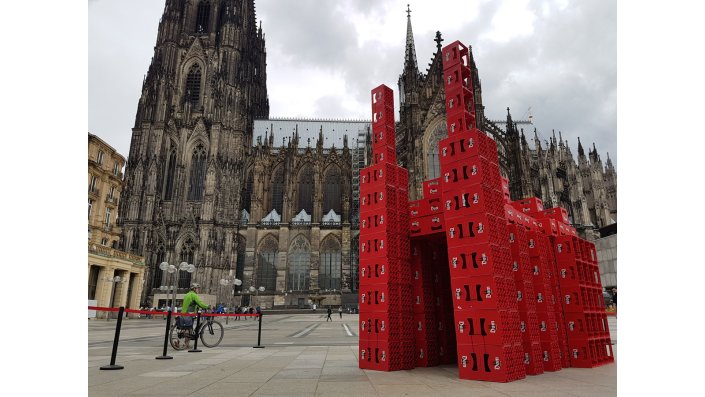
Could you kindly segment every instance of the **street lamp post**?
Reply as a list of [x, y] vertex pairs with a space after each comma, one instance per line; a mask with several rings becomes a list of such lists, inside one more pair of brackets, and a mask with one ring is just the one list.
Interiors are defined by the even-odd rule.
[[265, 287], [263, 286], [258, 287], [260, 288], [255, 288], [254, 286], [250, 286], [249, 289], [249, 290], [251, 293], [255, 293], [256, 297], [255, 301], [259, 304], [259, 302], [258, 298], [259, 292], [263, 292], [265, 291]]
[[[243, 282], [235, 277], [232, 282], [228, 279], [220, 279], [218, 283], [222, 286], [229, 286], [233, 285], [236, 286], [240, 286]], [[233, 298], [230, 299], [230, 305], [229, 305], [231, 310], [234, 303], [234, 292], [235, 294], [234, 288], [233, 288], [230, 294]], [[228, 322], [228, 317], [226, 317], [226, 325]]]
[[172, 309], [174, 305], [173, 299], [170, 305], [169, 302], [169, 289], [176, 289], [176, 285], [171, 284], [172, 275], [176, 272], [176, 266], [168, 264], [167, 262], [162, 262], [159, 266], [160, 269], [168, 272], [167, 279], [167, 285], [163, 285], [159, 287], [160, 290], [166, 293], [167, 301], [167, 306], [169, 307], [169, 311], [173, 311]]

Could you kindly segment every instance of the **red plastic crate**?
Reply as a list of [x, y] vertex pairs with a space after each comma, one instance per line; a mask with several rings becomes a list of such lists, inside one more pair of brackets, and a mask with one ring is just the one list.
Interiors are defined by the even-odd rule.
[[525, 371], [527, 375], [539, 375], [544, 373], [543, 366], [542, 352], [540, 343], [536, 342], [523, 345]]
[[[375, 149], [389, 147], [396, 150], [396, 133], [394, 125], [380, 125], [372, 128], [372, 137], [371, 135], [373, 152], [377, 152], [378, 151]], [[386, 112], [392, 111], [393, 113], [393, 109], [385, 109]]]
[[499, 345], [519, 343], [522, 341], [519, 322], [519, 314], [517, 311], [505, 310], [467, 310], [459, 311], [455, 310], [455, 323], [456, 339], [458, 344], [487, 344]]
[[359, 292], [359, 305], [361, 313], [370, 313], [375, 312], [382, 313], [386, 313], [390, 310], [399, 311], [407, 311], [411, 314], [412, 306], [412, 289], [411, 285], [396, 285], [388, 284], [386, 285], [361, 285]]
[[404, 234], [408, 232], [408, 217], [404, 212], [398, 211], [392, 208], [382, 208], [374, 210], [367, 210], [360, 213], [360, 229], [362, 233], [385, 233], [388, 231], [393, 233]]
[[444, 69], [457, 65], [470, 66], [469, 58], [469, 54], [468, 47], [464, 45], [459, 41], [455, 41], [443, 47], [442, 52], [442, 60]]
[[430, 180], [425, 181], [422, 183], [423, 191], [423, 196], [427, 199], [435, 197], [440, 197], [441, 190], [440, 189], [440, 178], [435, 178]]
[[444, 231], [444, 223], [442, 214], [437, 214], [410, 219], [409, 224], [409, 228], [410, 236], [415, 237], [443, 233]]
[[522, 358], [521, 351], [509, 345], [501, 346], [489, 345], [479, 346], [458, 344], [457, 349], [457, 354], [459, 373], [460, 379], [465, 379], [498, 382], [509, 382], [525, 378], [526, 375]]
[[452, 278], [450, 283], [453, 294], [453, 309], [456, 311], [474, 309], [492, 309], [517, 310], [516, 291], [514, 280], [502, 277], [488, 276], [475, 276], [471, 277], [460, 277]]
[[[467, 112], [473, 113], [474, 109], [473, 93], [464, 85], [460, 86], [455, 86], [447, 85], [445, 91], [445, 95], [446, 115], [452, 116], [458, 113]], [[469, 82], [469, 78], [465, 81]], [[446, 81], [448, 78], [446, 75]]]
[[445, 228], [448, 247], [473, 244], [496, 244], [501, 245], [506, 244], [507, 235], [506, 228], [506, 224], [503, 219], [490, 214], [470, 214], [457, 218], [452, 218], [446, 212], [445, 223]]
[[396, 151], [395, 147], [378, 145], [379, 146], [373, 146], [372, 160], [372, 164], [389, 163], [396, 164]]
[[[468, 65], [457, 64], [455, 65], [451, 65], [444, 69], [444, 90], [447, 96], [448, 91], [456, 90], [460, 88], [464, 88], [468, 90], [472, 90], [471, 70]], [[446, 101], [446, 111], [448, 114], [452, 107], [449, 109], [449, 105]]]
[[459, 131], [439, 141], [439, 152], [441, 165], [446, 164], [450, 164], [476, 156], [481, 157], [491, 162], [497, 163], [498, 159], [496, 143], [494, 140], [478, 129]]
[[469, 132], [476, 129], [476, 117], [474, 113], [469, 112], [465, 111], [466, 112], [459, 112], [452, 115], [446, 117], [447, 130], [449, 135], [453, 135], [465, 132]]
[[[443, 191], [455, 190], [459, 184], [463, 186], [481, 184], [496, 190], [501, 194], [501, 177], [499, 167], [496, 162], [491, 161], [479, 156], [470, 156], [463, 158], [459, 158], [451, 163], [442, 162], [440, 166]], [[497, 206], [503, 208], [503, 201]]]
[[394, 107], [394, 94], [392, 89], [383, 84], [371, 90], [371, 102], [373, 109], [377, 106]]
[[376, 191], [381, 188], [387, 186], [392, 186], [396, 188], [407, 188], [407, 181], [401, 180], [402, 174], [406, 175], [408, 171], [405, 169], [395, 164], [389, 163], [379, 163], [364, 168], [360, 170], [360, 193], [366, 193]]
[[412, 369], [415, 361], [414, 356], [414, 340], [409, 341], [396, 341], [392, 343], [380, 341], [372, 341], [364, 344], [360, 344], [359, 359], [359, 367], [363, 369], [369, 369], [383, 371], [391, 371], [408, 369]]
[[501, 275], [505, 277], [511, 277], [511, 253], [505, 246], [490, 244], [473, 244], [467, 245], [448, 247], [448, 261], [451, 278], [460, 277], [492, 275]]
[[[504, 212], [501, 203], [501, 193], [497, 190], [485, 185], [460, 186], [460, 184], [452, 184], [448, 191], [443, 191], [443, 206], [445, 219], [461, 218], [467, 215], [476, 214], [489, 214], [502, 219], [502, 223], [507, 224], [503, 219]], [[506, 245], [507, 236], [505, 234], [504, 239]]]
[[536, 197], [530, 197], [520, 200], [511, 202], [511, 205], [524, 213], [530, 214], [543, 211], [543, 204], [541, 199]]
[[377, 285], [386, 285], [390, 283], [395, 284], [407, 284], [411, 283], [413, 274], [401, 260], [393, 258], [381, 257], [367, 257], [360, 259], [359, 268], [359, 277], [360, 283], [366, 286]]
[[503, 193], [505, 205], [511, 202], [511, 198], [508, 178], [502, 177], [501, 176], [502, 186], [502, 193]]
[[567, 210], [561, 207], [556, 207], [554, 208], [546, 209], [539, 211], [535, 211], [531, 214], [538, 219], [546, 218], [553, 219], [560, 223], [567, 225], [570, 225], [570, 223]]

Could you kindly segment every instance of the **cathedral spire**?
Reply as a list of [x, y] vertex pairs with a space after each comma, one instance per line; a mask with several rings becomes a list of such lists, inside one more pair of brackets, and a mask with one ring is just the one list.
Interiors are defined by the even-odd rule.
[[578, 152], [579, 156], [584, 157], [585, 155], [584, 150], [580, 141], [580, 139], [578, 136]]
[[411, 68], [416, 71], [418, 70], [417, 63], [414, 41], [411, 22], [410, 17], [411, 12], [409, 4], [407, 4], [407, 28], [406, 39], [405, 58], [405, 62], [404, 69]]

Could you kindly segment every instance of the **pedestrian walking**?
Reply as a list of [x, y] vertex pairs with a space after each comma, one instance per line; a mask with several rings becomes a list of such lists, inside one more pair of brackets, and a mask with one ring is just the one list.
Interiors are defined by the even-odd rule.
[[332, 310], [329, 306], [327, 309], [327, 315], [326, 322], [330, 320], [331, 321], [332, 321], [331, 314], [332, 314]]
[[612, 291], [613, 298], [612, 296], [613, 305], [615, 309], [616, 312], [617, 308], [617, 288], [613, 288]]
[[340, 318], [342, 319], [343, 311], [343, 310], [342, 306], [340, 306], [338, 311], [339, 313]]

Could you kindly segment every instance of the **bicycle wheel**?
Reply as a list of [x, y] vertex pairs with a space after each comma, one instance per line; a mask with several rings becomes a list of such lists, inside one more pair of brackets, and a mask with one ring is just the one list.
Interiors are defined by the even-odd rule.
[[201, 327], [200, 334], [200, 338], [202, 342], [205, 346], [210, 348], [215, 347], [220, 343], [222, 339], [224, 334], [224, 330], [222, 324], [219, 322], [214, 320], [212, 321], [206, 321]]
[[189, 330], [185, 329], [178, 329], [176, 325], [172, 325], [170, 332], [169, 337], [170, 344], [174, 350], [181, 351], [179, 350], [184, 350], [188, 347], [187, 344], [190, 338], [190, 334]]

